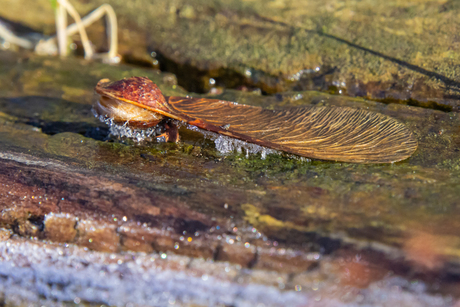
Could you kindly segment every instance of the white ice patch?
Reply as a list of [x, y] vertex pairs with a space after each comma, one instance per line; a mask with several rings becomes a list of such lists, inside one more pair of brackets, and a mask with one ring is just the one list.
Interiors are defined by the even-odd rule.
[[[132, 139], [138, 142], [151, 141], [156, 135], [156, 127], [149, 128], [145, 129], [134, 129], [124, 125], [122, 126], [116, 124], [112, 122], [109, 126], [109, 131], [112, 136], [123, 138], [127, 138]], [[161, 142], [161, 137], [157, 139]]]
[[233, 153], [235, 151], [238, 153], [245, 153], [247, 159], [250, 154], [256, 154], [260, 153], [262, 159], [266, 159], [267, 154], [278, 154], [282, 153], [273, 149], [268, 148], [258, 145], [250, 143], [237, 139], [226, 136], [212, 132], [197, 128], [196, 126], [187, 125], [188, 129], [202, 133], [204, 137], [213, 140], [216, 146], [216, 148], [221, 154], [226, 155]]
[[[112, 118], [109, 118], [103, 115], [99, 115], [93, 108], [92, 110], [94, 116], [98, 118], [102, 122], [103, 122], [109, 126], [109, 134], [114, 137], [121, 138], [128, 138], [138, 142], [148, 141], [152, 141], [156, 136], [158, 134], [157, 131], [158, 126], [151, 127], [146, 129], [137, 129], [127, 126], [128, 122], [123, 125], [120, 125], [114, 122]], [[161, 137], [156, 139], [161, 142]]]
[[[250, 154], [256, 154], [260, 153], [262, 159], [266, 159], [268, 154], [281, 154], [281, 152], [279, 151], [233, 138], [216, 133], [201, 129], [195, 126], [189, 125], [173, 119], [173, 123], [179, 127], [184, 126], [188, 129], [193, 131], [200, 132], [204, 137], [214, 141], [217, 151], [223, 155], [228, 155], [236, 151], [236, 152], [240, 154], [244, 152], [247, 159]], [[111, 136], [122, 138], [128, 138], [138, 142], [151, 141], [156, 138], [157, 142], [163, 142], [165, 141], [163, 137], [155, 137], [159, 134], [157, 126], [145, 129], [134, 129], [126, 125], [120, 125], [114, 122], [113, 119], [98, 114], [93, 110], [93, 114], [101, 121], [105, 123], [109, 126], [109, 132]]]
[[[332, 274], [327, 261], [317, 269], [324, 278], [318, 286], [310, 275], [295, 275], [304, 279], [301, 291], [283, 289], [285, 284], [273, 282], [270, 278], [276, 280], [279, 273], [254, 269], [248, 270], [230, 263], [206, 261], [198, 258], [190, 258], [169, 253], [165, 259], [155, 253], [108, 253], [92, 251], [70, 244], [46, 244], [40, 241], [16, 238], [0, 242], [0, 291], [6, 306], [39, 306], [58, 307], [84, 304], [98, 306], [106, 305], [120, 307], [133, 306], [233, 306], [237, 307], [260, 306], [280, 307], [285, 306], [309, 306], [314, 307], [325, 306], [348, 307], [389, 306], [427, 306], [434, 307], [457, 306], [459, 301], [446, 294], [428, 293], [426, 285], [421, 281], [407, 280], [400, 277], [385, 277], [361, 289], [334, 282], [336, 275]], [[250, 282], [242, 283], [232, 277], [233, 271], [238, 276], [250, 273], [253, 276], [267, 276], [266, 280], [253, 278]], [[191, 263], [190, 269], [183, 263]]]

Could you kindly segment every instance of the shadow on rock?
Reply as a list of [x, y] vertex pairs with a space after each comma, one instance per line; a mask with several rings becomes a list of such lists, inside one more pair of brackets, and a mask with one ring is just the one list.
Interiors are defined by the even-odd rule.
[[0, 108], [8, 115], [15, 117], [17, 122], [40, 128], [43, 133], [50, 135], [66, 132], [71, 132], [83, 135], [83, 136], [97, 140], [103, 140], [107, 139], [109, 133], [107, 127], [94, 118], [91, 110], [91, 106], [69, 101], [64, 99], [41, 96], [23, 96], [25, 97], [4, 98], [0, 98]]

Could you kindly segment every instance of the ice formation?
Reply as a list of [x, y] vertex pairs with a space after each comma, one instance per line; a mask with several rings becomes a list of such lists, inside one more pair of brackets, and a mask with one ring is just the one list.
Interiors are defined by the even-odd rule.
[[[93, 108], [93, 114], [102, 122], [108, 125], [109, 129], [109, 134], [115, 137], [132, 139], [138, 142], [148, 141], [152, 141], [159, 133], [158, 126], [153, 127], [145, 129], [138, 129], [129, 127], [127, 122], [123, 125], [118, 124], [111, 118], [105, 117], [107, 116], [97, 114], [97, 113]], [[162, 141], [160, 137], [158, 141]]]
[[[260, 153], [262, 159], [266, 159], [268, 154], [279, 154], [282, 152], [268, 148], [259, 145], [253, 144], [237, 139], [215, 133], [192, 126], [176, 120], [171, 120], [175, 125], [184, 126], [188, 129], [199, 132], [206, 138], [213, 140], [218, 151], [223, 155], [227, 155], [232, 153], [235, 151], [238, 153], [245, 153], [246, 158], [248, 158], [250, 154], [256, 154]], [[161, 130], [159, 126], [155, 126], [147, 129], [138, 129], [129, 127], [127, 122], [123, 125], [118, 124], [111, 118], [98, 114], [93, 108], [93, 114], [101, 121], [105, 123], [109, 126], [109, 132], [112, 136], [120, 138], [126, 138], [134, 140], [138, 142], [148, 141], [152, 141], [155, 139], [160, 142], [164, 142], [164, 137], [155, 137], [161, 133]]]
[[191, 130], [193, 130], [201, 133], [205, 136], [203, 137], [213, 140], [216, 146], [216, 148], [221, 154], [226, 155], [234, 152], [241, 153], [245, 152], [246, 158], [248, 158], [250, 154], [256, 154], [260, 153], [262, 160], [266, 158], [267, 154], [280, 154], [279, 151], [264, 147], [259, 145], [253, 144], [237, 139], [222, 135], [212, 132], [197, 128], [196, 126], [187, 125], [186, 127]]
[[[191, 263], [188, 257], [171, 254], [111, 253], [88, 251], [81, 247], [70, 245], [45, 244], [39, 241], [17, 238], [0, 242], [0, 292], [6, 306], [69, 306], [72, 301], [77, 306], [87, 305], [133, 306], [232, 306], [239, 307], [260, 306], [275, 307], [288, 306], [333, 307], [404, 306], [437, 307], [458, 306], [458, 300], [451, 297], [428, 293], [425, 286], [422, 282], [404, 279], [400, 277], [386, 277], [362, 289], [339, 284], [327, 269], [328, 265], [320, 266], [321, 276], [331, 276], [317, 285], [311, 276], [303, 282], [303, 287], [285, 291], [276, 280], [277, 274], [258, 270], [249, 270], [227, 263], [211, 262], [195, 258]], [[237, 279], [251, 277], [250, 282], [241, 282]], [[237, 278], [226, 272], [235, 272]], [[267, 277], [264, 281], [260, 276]]]

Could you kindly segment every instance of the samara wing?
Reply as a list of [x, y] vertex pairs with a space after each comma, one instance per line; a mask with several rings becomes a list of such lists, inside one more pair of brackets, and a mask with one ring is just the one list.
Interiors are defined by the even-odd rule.
[[[146, 77], [132, 77], [114, 82], [104, 79], [98, 83], [95, 90], [101, 97], [96, 109], [108, 116], [124, 118], [128, 122], [132, 121], [129, 114], [133, 113], [131, 109], [119, 108], [124, 102], [158, 114], [150, 122], [155, 123], [167, 118], [172, 118], [194, 126], [248, 142], [274, 149], [312, 158], [349, 162], [372, 163], [386, 163], [399, 161], [408, 158], [417, 148], [416, 138], [403, 124], [388, 116], [363, 110], [347, 108], [306, 106], [300, 108], [281, 110], [271, 110], [214, 99], [163, 96], [158, 87]], [[134, 112], [138, 118], [142, 112]], [[173, 133], [169, 134], [175, 134], [178, 130], [170, 129]]]
[[310, 106], [281, 110], [271, 110], [218, 100], [195, 98], [169, 97], [167, 105], [170, 112], [177, 118], [182, 118], [192, 125], [263, 146], [307, 157], [348, 162], [375, 163], [384, 163], [400, 161], [409, 157], [417, 147], [417, 142], [413, 134], [403, 124], [392, 118], [384, 115], [363, 110], [338, 107], [322, 107]]

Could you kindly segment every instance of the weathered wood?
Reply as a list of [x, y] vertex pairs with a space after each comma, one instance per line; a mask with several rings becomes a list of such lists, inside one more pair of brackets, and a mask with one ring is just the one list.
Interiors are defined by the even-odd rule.
[[[434, 278], [447, 286], [458, 276], [460, 223], [458, 218], [460, 142], [458, 138], [459, 120], [457, 114], [394, 104], [383, 104], [365, 100], [308, 92], [286, 93], [271, 97], [231, 91], [211, 97], [271, 108], [316, 104], [364, 108], [396, 118], [413, 130], [419, 142], [419, 149], [409, 160], [389, 165], [363, 165], [317, 161], [306, 162], [278, 155], [244, 157], [235, 153], [225, 157], [217, 152], [213, 143], [195, 132], [182, 131], [183, 138], [180, 144], [134, 144], [130, 141], [106, 140], [108, 129], [91, 114], [94, 84], [102, 77], [116, 79], [132, 75], [146, 75], [160, 85], [167, 95], [183, 96], [188, 94], [170, 82], [171, 76], [127, 67], [112, 67], [70, 58], [65, 61], [32, 56], [18, 62], [16, 55], [8, 55], [12, 60], [3, 65], [0, 79], [13, 81], [0, 83], [0, 186], [1, 224], [17, 235], [77, 244], [96, 250], [112, 252], [131, 251], [169, 253], [226, 261], [242, 267], [266, 270], [284, 283], [285, 274], [290, 276], [284, 285], [287, 292], [299, 285], [310, 288], [309, 279], [326, 257], [339, 266], [338, 273], [350, 268], [359, 274], [370, 267], [376, 278], [363, 282], [363, 286], [376, 282], [388, 271], [425, 280], [430, 285]], [[358, 253], [365, 260], [362, 265], [352, 260]], [[242, 281], [256, 282], [256, 275], [252, 277]], [[346, 256], [345, 268], [338, 263]]]

